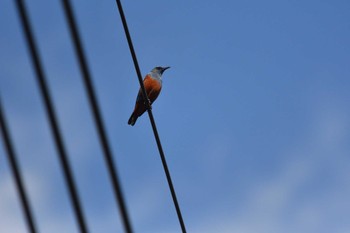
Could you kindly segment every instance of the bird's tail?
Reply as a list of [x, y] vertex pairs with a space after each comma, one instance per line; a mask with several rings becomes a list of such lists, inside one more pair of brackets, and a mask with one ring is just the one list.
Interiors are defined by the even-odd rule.
[[136, 122], [138, 118], [133, 112], [128, 121], [128, 123], [129, 125], [134, 126], [134, 125]]

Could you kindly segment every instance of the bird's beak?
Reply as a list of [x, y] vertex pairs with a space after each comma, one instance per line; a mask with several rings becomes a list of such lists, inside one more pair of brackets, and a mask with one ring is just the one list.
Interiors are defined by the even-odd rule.
[[162, 75], [164, 71], [170, 68], [171, 67], [165, 67], [163, 68], [162, 68], [161, 73]]

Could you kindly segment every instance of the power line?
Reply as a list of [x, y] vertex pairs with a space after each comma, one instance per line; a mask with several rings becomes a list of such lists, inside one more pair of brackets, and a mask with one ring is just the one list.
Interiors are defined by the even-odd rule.
[[34, 218], [30, 206], [29, 200], [25, 190], [23, 181], [21, 174], [20, 168], [17, 161], [17, 157], [15, 153], [13, 144], [10, 135], [5, 117], [5, 113], [3, 111], [1, 104], [1, 99], [0, 102], [0, 120], [1, 130], [3, 137], [3, 141], [7, 151], [8, 158], [15, 181], [17, 188], [24, 213], [29, 230], [31, 233], [35, 233], [37, 232], [36, 227], [34, 222]]
[[113, 186], [115, 197], [119, 204], [119, 208], [122, 218], [124, 224], [124, 228], [127, 233], [133, 233], [132, 229], [128, 215], [126, 206], [123, 195], [121, 190], [121, 186], [118, 178], [116, 169], [114, 166], [113, 156], [108, 141], [100, 112], [99, 107], [91, 79], [91, 75], [90, 74], [78, 31], [72, 8], [69, 0], [62, 0], [72, 39], [74, 43], [75, 51], [79, 62], [80, 68], [88, 97], [95, 122], [96, 127], [103, 150], [106, 163]]
[[148, 98], [146, 92], [143, 82], [142, 77], [135, 52], [130, 34], [128, 28], [126, 19], [123, 10], [122, 5], [120, 0], [116, 0], [116, 1], [124, 29], [127, 40], [134, 64], [135, 69], [138, 77], [139, 83], [141, 87], [142, 93], [144, 99], [149, 101], [145, 101], [145, 105], [146, 105], [150, 120], [156, 141], [163, 166], [174, 203], [179, 221], [181, 226], [182, 232], [186, 233], [186, 230], [179, 205], [177, 199], [175, 191], [167, 164], [164, 152], [163, 151], [158, 132], [156, 126], [154, 118], [152, 112], [150, 102]]
[[33, 63], [32, 64], [35, 71], [38, 84], [41, 91], [42, 96], [51, 127], [57, 150], [61, 164], [62, 168], [64, 172], [66, 184], [68, 187], [70, 198], [74, 208], [76, 219], [80, 228], [80, 232], [84, 233], [88, 232], [87, 226], [85, 222], [81, 206], [70, 166], [65, 148], [56, 117], [46, 80], [39, 57], [37, 47], [34, 38], [25, 6], [22, 0], [17, 0], [16, 2], [18, 14], [19, 14], [23, 31], [24, 32], [27, 44], [31, 57]]

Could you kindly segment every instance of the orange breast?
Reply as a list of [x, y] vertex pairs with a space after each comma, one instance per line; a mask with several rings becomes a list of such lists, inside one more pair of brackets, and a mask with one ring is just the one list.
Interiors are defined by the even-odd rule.
[[144, 80], [144, 84], [147, 94], [147, 95], [151, 102], [152, 103], [155, 101], [159, 94], [161, 90], [162, 86], [159, 80], [154, 79], [147, 75]]
[[[144, 80], [144, 84], [147, 95], [151, 102], [151, 104], [155, 101], [160, 93], [162, 86], [161, 82], [158, 80], [152, 78], [148, 75], [147, 75]], [[142, 95], [141, 89], [140, 88], [138, 95], [134, 111], [135, 115], [139, 116], [143, 114], [146, 110], [146, 107], [143, 100]]]

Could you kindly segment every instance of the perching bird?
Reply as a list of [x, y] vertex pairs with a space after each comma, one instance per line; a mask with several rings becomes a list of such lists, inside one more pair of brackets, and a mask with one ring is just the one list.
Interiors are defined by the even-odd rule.
[[[143, 81], [144, 86], [148, 97], [150, 101], [150, 106], [155, 101], [160, 93], [162, 86], [162, 76], [163, 72], [169, 68], [171, 67], [156, 67], [149, 72], [146, 76]], [[144, 101], [141, 88], [140, 87], [136, 101], [135, 107], [134, 110], [129, 119], [128, 124], [132, 126], [136, 123], [137, 119], [147, 110], [147, 108]]]

